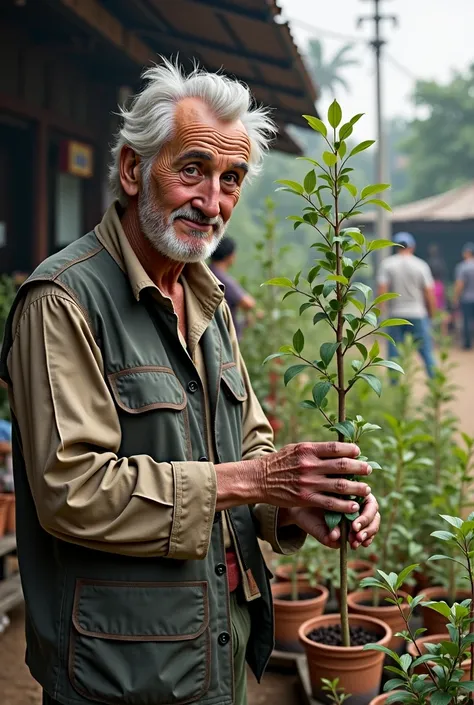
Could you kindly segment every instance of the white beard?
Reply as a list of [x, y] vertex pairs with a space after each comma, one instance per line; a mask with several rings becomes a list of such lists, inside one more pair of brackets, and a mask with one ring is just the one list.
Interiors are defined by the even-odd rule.
[[182, 240], [176, 235], [174, 222], [178, 216], [199, 222], [205, 217], [200, 212], [190, 206], [185, 206], [174, 211], [167, 218], [161, 209], [153, 204], [150, 194], [149, 183], [146, 179], [138, 201], [138, 208], [139, 220], [142, 232], [153, 247], [162, 255], [176, 262], [189, 263], [204, 261], [212, 255], [225, 233], [226, 227], [220, 215], [215, 218], [207, 218], [203, 222], [218, 226], [214, 229], [211, 241], [207, 240], [209, 233], [199, 230], [190, 230], [190, 240]]

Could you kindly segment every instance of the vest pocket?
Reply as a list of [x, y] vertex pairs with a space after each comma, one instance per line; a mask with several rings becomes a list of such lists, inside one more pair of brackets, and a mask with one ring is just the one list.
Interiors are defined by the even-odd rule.
[[200, 699], [209, 689], [210, 661], [209, 611], [207, 582], [163, 583], [144, 582], [140, 583], [85, 580], [76, 580], [69, 655], [69, 677], [74, 688], [84, 697], [103, 703], [137, 705], [183, 705]]
[[237, 403], [245, 401], [248, 396], [245, 387], [243, 379], [235, 363], [231, 362], [232, 363], [225, 363], [222, 368], [222, 379], [224, 390], [226, 397]]
[[117, 406], [128, 413], [138, 414], [154, 410], [162, 409], [180, 411], [186, 407], [187, 401], [185, 392], [180, 382], [171, 368], [152, 366], [145, 366], [126, 369], [107, 375]]

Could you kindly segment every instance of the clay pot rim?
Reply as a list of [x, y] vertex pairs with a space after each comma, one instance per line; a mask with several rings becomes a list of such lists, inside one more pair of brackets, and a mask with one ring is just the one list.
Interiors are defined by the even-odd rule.
[[392, 694], [398, 692], [403, 692], [405, 691], [400, 691], [394, 690], [387, 692], [381, 693], [370, 701], [369, 705], [378, 705], [381, 703], [385, 703], [388, 697]]
[[[359, 654], [365, 651], [365, 646], [353, 646], [347, 647], [327, 645], [326, 644], [314, 642], [306, 636], [306, 632], [311, 631], [318, 626], [329, 626], [340, 621], [340, 614], [326, 614], [318, 617], [314, 617], [301, 624], [298, 631], [298, 635], [301, 643], [306, 647], [314, 647], [323, 649], [335, 655], [350, 654]], [[386, 633], [373, 643], [387, 646], [392, 637], [392, 631], [389, 625], [388, 625], [380, 619], [370, 616], [363, 615], [349, 614], [349, 623], [354, 620], [367, 622], [371, 626], [373, 625], [382, 628]]]
[[[374, 588], [369, 588], [367, 589], [354, 591], [348, 594], [348, 606], [350, 607], [352, 602], [354, 607], [367, 612], [367, 616], [371, 616], [381, 610], [387, 613], [389, 612], [398, 613], [398, 607], [395, 605], [385, 603], [384, 598], [379, 606], [368, 605], [360, 604], [356, 598], [364, 596], [374, 592]], [[408, 596], [406, 592], [399, 590], [396, 593], [401, 597], [405, 598]], [[401, 607], [406, 609], [409, 607], [406, 605]]]
[[[416, 639], [415, 641], [419, 643], [436, 643], [442, 641], [451, 641], [450, 636], [448, 632], [443, 632], [445, 633], [427, 634], [423, 635]], [[411, 642], [407, 644], [407, 651], [413, 658], [418, 658], [418, 654], [413, 643]], [[470, 664], [471, 660], [469, 657], [461, 662], [463, 664]], [[427, 663], [433, 663], [432, 661]]]
[[[275, 595], [274, 590], [286, 595], [291, 595], [291, 582], [287, 582], [273, 583], [271, 587], [273, 602], [279, 605], [295, 605], [303, 604], [308, 605], [314, 603], [329, 600], [329, 590], [323, 585], [319, 585], [311, 586], [308, 580], [298, 580], [297, 583], [298, 587], [308, 592], [313, 591], [318, 593], [314, 597], [302, 600], [292, 601], [279, 599], [279, 597]], [[286, 592], [283, 592], [283, 588], [285, 588]]]
[[[432, 586], [427, 588], [419, 590], [418, 596], [422, 595], [426, 597], [426, 601], [440, 601], [441, 599], [449, 596], [449, 592], [448, 589], [442, 586]], [[460, 597], [463, 599], [469, 599], [471, 596], [470, 590], [466, 588], [456, 588], [456, 597]], [[468, 596], [464, 598], [462, 596], [466, 594]]]

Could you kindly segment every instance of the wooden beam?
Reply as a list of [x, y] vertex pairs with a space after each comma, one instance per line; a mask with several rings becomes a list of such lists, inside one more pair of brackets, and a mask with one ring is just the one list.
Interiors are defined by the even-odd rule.
[[128, 31], [115, 16], [110, 13], [96, 0], [60, 0], [60, 3], [71, 11], [85, 23], [95, 30], [95, 31], [124, 52], [133, 61], [142, 66], [156, 59], [155, 53], [132, 32]]

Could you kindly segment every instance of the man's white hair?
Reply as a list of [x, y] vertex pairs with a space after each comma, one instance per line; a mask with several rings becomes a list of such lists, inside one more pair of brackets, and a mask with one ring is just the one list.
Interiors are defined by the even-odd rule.
[[147, 83], [143, 90], [135, 96], [129, 108], [119, 108], [123, 122], [111, 151], [113, 159], [109, 174], [110, 187], [115, 197], [125, 206], [127, 197], [121, 186], [119, 170], [121, 148], [127, 144], [144, 160], [143, 169], [145, 173], [149, 172], [152, 163], [162, 147], [173, 135], [175, 107], [180, 100], [189, 97], [201, 98], [218, 118], [228, 122], [241, 120], [247, 132], [251, 146], [249, 165], [249, 176], [255, 175], [261, 167], [264, 155], [277, 131], [276, 125], [270, 117], [270, 109], [255, 105], [249, 88], [238, 81], [221, 74], [208, 72], [196, 66], [187, 76], [179, 64], [161, 57], [162, 63], [145, 70], [142, 77]]

